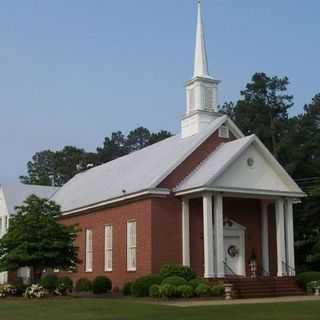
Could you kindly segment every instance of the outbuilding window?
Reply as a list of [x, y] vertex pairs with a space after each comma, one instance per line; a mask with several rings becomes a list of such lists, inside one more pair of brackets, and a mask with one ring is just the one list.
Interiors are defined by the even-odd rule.
[[92, 230], [88, 229], [86, 231], [86, 237], [85, 242], [86, 240], [85, 246], [86, 250], [85, 263], [85, 271], [88, 272], [92, 272], [93, 270], [93, 245], [92, 234]]
[[127, 224], [127, 270], [130, 271], [136, 271], [136, 221], [128, 221]]
[[113, 233], [112, 225], [106, 225], [105, 228], [105, 271], [107, 272], [111, 272], [112, 270], [112, 258], [113, 252], [112, 254], [113, 246], [112, 232]]

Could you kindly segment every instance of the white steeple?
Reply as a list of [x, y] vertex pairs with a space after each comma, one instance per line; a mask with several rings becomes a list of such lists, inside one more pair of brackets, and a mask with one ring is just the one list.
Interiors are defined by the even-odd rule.
[[201, 8], [201, 1], [197, 0], [198, 10], [197, 21], [196, 42], [195, 51], [194, 72], [192, 80], [191, 80], [186, 83], [187, 98], [187, 107], [186, 114], [182, 121], [182, 137], [186, 137], [197, 133], [208, 124], [219, 116], [217, 112], [218, 98], [218, 85], [220, 82], [209, 75], [208, 65], [205, 36]]
[[194, 77], [209, 77], [208, 67], [207, 56], [206, 45], [204, 32], [203, 25], [201, 9], [201, 2], [202, 1], [198, 0], [198, 11], [197, 24], [196, 41], [195, 54], [194, 73]]

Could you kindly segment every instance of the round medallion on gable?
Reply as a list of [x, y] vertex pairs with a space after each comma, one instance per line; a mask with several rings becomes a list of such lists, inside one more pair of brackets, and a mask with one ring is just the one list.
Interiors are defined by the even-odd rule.
[[253, 158], [251, 157], [250, 156], [247, 160], [247, 164], [249, 168], [254, 168], [255, 162]]

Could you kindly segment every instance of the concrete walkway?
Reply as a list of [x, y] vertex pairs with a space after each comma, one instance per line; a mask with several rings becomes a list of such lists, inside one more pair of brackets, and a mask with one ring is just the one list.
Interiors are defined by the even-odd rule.
[[192, 301], [179, 301], [181, 302], [175, 301], [171, 302], [161, 303], [163, 305], [173, 306], [180, 307], [187, 307], [210, 306], [218, 306], [231, 305], [254, 304], [265, 304], [278, 303], [295, 302], [316, 301], [320, 301], [320, 296], [294, 296], [292, 297], [276, 297], [268, 298], [246, 299], [236, 299], [227, 301], [225, 300], [214, 300]]

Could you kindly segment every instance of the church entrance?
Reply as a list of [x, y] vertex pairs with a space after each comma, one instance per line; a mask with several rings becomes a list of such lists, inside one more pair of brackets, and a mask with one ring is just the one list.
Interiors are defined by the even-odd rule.
[[226, 275], [236, 275], [245, 276], [245, 227], [242, 226], [232, 221], [228, 221], [225, 225], [224, 230], [224, 247], [225, 269]]

